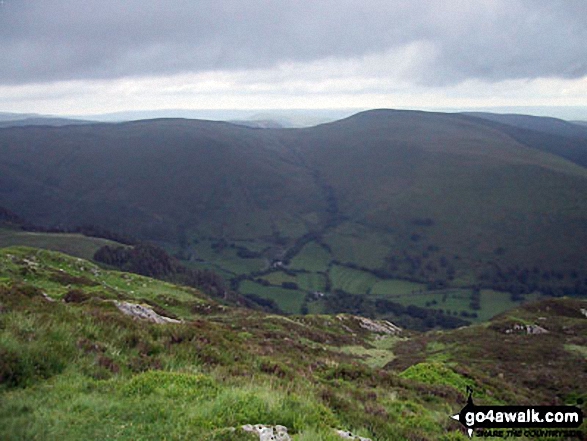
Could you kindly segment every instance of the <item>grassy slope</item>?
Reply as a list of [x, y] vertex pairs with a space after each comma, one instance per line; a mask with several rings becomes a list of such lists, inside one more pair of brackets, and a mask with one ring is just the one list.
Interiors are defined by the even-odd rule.
[[[335, 441], [331, 427], [346, 428], [377, 440], [465, 440], [457, 424], [447, 417], [463, 406], [465, 385], [474, 383], [478, 404], [482, 401], [511, 404], [577, 401], [584, 383], [587, 322], [578, 309], [587, 305], [579, 300], [555, 300], [518, 310], [487, 327], [479, 326], [451, 332], [376, 339], [349, 316], [311, 316], [287, 318], [220, 306], [195, 290], [174, 286], [138, 276], [102, 270], [89, 262], [48, 251], [10, 247], [0, 251], [0, 435], [1, 439], [148, 439], [251, 440], [255, 438], [230, 428], [249, 423], [285, 424], [297, 440]], [[147, 302], [163, 314], [183, 318], [184, 324], [154, 325], [122, 315], [108, 298]], [[505, 360], [500, 334], [510, 323], [538, 321], [552, 333], [545, 336], [509, 336]], [[535, 364], [531, 369], [515, 362], [523, 358]], [[77, 296], [65, 295], [75, 288]], [[41, 293], [57, 300], [51, 303]], [[65, 304], [61, 299], [77, 300]]]

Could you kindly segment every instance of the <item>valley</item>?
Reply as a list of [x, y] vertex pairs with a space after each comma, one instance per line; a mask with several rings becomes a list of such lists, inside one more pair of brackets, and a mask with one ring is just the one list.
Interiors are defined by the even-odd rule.
[[[438, 325], [451, 327], [484, 320], [517, 304], [547, 296], [587, 294], [587, 258], [582, 244], [587, 242], [587, 173], [583, 153], [587, 148], [587, 131], [583, 126], [553, 119], [517, 115], [449, 114], [381, 109], [364, 112], [339, 121], [302, 129], [254, 128], [212, 121], [163, 119], [111, 124], [89, 124], [59, 127], [28, 126], [0, 129], [1, 173], [0, 205], [33, 225], [50, 230], [70, 231], [83, 225], [158, 245], [192, 269], [214, 271], [235, 291], [253, 300], [273, 301], [273, 308], [289, 314], [355, 312], [396, 321], [406, 326], [425, 330]], [[9, 244], [34, 244], [23, 236]]]
[[[587, 232], [587, 173], [581, 154], [587, 132], [559, 121], [382, 110], [362, 113], [340, 121], [303, 129], [253, 128], [218, 122], [169, 119], [112, 124], [91, 124], [59, 127], [23, 126], [0, 129], [0, 437], [11, 439], [196, 439], [204, 441], [252, 441], [259, 438], [253, 425], [285, 426], [292, 441], [338, 441], [345, 432], [374, 441], [424, 440], [461, 441], [468, 439], [461, 425], [449, 418], [466, 404], [468, 388], [473, 388], [476, 403], [491, 405], [569, 405], [585, 411], [587, 257], [583, 250]], [[576, 432], [585, 437], [585, 423]]]

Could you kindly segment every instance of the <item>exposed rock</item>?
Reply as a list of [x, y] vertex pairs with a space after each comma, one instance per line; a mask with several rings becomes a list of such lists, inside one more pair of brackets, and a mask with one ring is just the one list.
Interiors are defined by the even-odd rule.
[[373, 441], [369, 438], [367, 438], [352, 434], [351, 432], [342, 430], [336, 430], [336, 432], [341, 438], [359, 441]]
[[39, 265], [37, 261], [36, 263], [34, 256], [32, 259], [23, 258], [22, 261], [25, 264], [30, 268], [38, 268]]
[[141, 319], [148, 320], [152, 322], [160, 324], [169, 323], [181, 323], [181, 321], [160, 315], [153, 310], [150, 306], [146, 305], [135, 304], [127, 302], [122, 302], [114, 301], [119, 310], [125, 314], [129, 315], [133, 317]]
[[54, 299], [49, 296], [44, 292], [41, 293], [44, 299], [49, 302], [55, 302], [55, 299]]
[[375, 333], [392, 334], [397, 334], [401, 332], [401, 328], [386, 320], [372, 320], [367, 318], [361, 317], [357, 317], [358, 322], [361, 327], [367, 330]]
[[338, 315], [337, 318], [341, 323], [342, 328], [349, 333], [354, 336], [357, 334], [353, 331], [353, 330], [343, 323], [343, 316]]
[[101, 271], [96, 267], [91, 267], [89, 271], [93, 276], [97, 277], [101, 276]]
[[532, 325], [516, 324], [511, 328], [505, 331], [506, 334], [519, 333], [524, 333], [530, 335], [544, 334], [550, 332], [543, 327], [536, 325]]
[[259, 424], [254, 425], [248, 424], [242, 427], [243, 431], [259, 434], [259, 441], [291, 441], [290, 437], [285, 426], [278, 425], [274, 426], [267, 426]]
[[537, 325], [527, 325], [526, 328], [528, 334], [544, 334], [549, 332], [549, 331], [542, 327]]

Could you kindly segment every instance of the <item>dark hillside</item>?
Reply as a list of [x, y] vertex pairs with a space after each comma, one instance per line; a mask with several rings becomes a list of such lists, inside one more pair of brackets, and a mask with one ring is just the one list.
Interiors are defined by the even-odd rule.
[[537, 117], [522, 115], [503, 115], [479, 113], [469, 113], [472, 117], [483, 119], [499, 130], [508, 134], [521, 143], [562, 157], [583, 166], [587, 166], [587, 127], [577, 124], [553, 118]]
[[469, 265], [481, 260], [498, 260], [501, 253], [505, 260], [529, 265], [555, 265], [563, 256], [570, 261], [582, 261], [582, 251], [571, 251], [573, 241], [586, 241], [587, 173], [584, 168], [517, 142], [509, 134], [467, 116], [418, 112], [379, 110], [360, 114], [340, 121], [305, 130], [302, 136], [295, 134], [290, 141], [333, 189], [341, 211], [353, 221], [370, 225], [392, 235], [396, 247], [421, 254], [429, 246], [440, 247], [447, 256], [459, 255], [470, 260]]
[[477, 112], [467, 112], [466, 115], [480, 118], [519, 128], [555, 135], [587, 139], [587, 128], [574, 122], [570, 122], [556, 118], [514, 114], [501, 114]]
[[33, 223], [57, 226], [97, 225], [130, 232], [142, 237], [176, 241], [179, 231], [185, 226], [194, 229], [200, 228], [210, 235], [271, 235], [273, 223], [280, 221], [297, 223], [302, 214], [322, 208], [320, 198], [315, 196], [304, 172], [281, 146], [261, 131], [222, 123], [180, 120], [154, 120], [154, 121], [57, 128], [20, 128], [4, 129], [0, 135], [3, 160], [1, 166], [1, 199], [9, 207], [18, 208], [19, 213]]

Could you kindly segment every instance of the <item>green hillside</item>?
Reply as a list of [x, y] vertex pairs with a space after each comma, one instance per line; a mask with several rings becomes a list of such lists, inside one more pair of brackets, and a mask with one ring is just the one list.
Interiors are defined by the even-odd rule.
[[[271, 299], [290, 294], [281, 304], [290, 314], [306, 310], [332, 312], [325, 303], [309, 297], [314, 291], [360, 295], [395, 300], [396, 286], [411, 282], [426, 291], [428, 307], [438, 304], [445, 289], [508, 293], [517, 302], [538, 296], [587, 295], [587, 255], [582, 244], [587, 243], [587, 171], [579, 158], [587, 147], [583, 131], [562, 122], [530, 117], [497, 119], [470, 115], [383, 110], [364, 112], [340, 121], [304, 129], [258, 129], [217, 122], [171, 119], [61, 127], [17, 127], [0, 129], [0, 204], [35, 225], [72, 229], [85, 224], [155, 242], [194, 268], [215, 270], [236, 290]], [[447, 307], [450, 314], [491, 317], [489, 310], [477, 311], [465, 305]], [[271, 273], [287, 270], [290, 277], [304, 277], [286, 289]]]
[[[466, 386], [474, 387], [476, 404], [570, 404], [585, 407], [587, 332], [586, 301], [574, 299], [558, 299], [532, 304], [503, 315], [488, 324], [452, 331], [417, 334], [396, 330], [382, 322], [370, 321], [349, 315], [278, 316], [220, 305], [196, 290], [172, 285], [132, 274], [104, 270], [87, 261], [50, 251], [22, 247], [0, 249], [0, 438], [13, 440], [142, 439], [252, 441], [259, 438], [240, 429], [245, 424], [285, 425], [294, 441], [340, 441], [334, 430], [347, 430], [373, 440], [467, 440], [459, 424], [449, 418], [466, 404]], [[127, 315], [119, 307], [138, 304], [166, 323], [157, 323]], [[541, 326], [547, 333], [533, 335], [507, 331], [520, 324]]]

